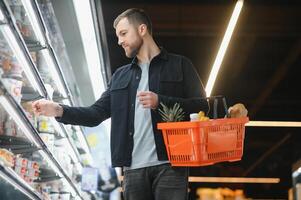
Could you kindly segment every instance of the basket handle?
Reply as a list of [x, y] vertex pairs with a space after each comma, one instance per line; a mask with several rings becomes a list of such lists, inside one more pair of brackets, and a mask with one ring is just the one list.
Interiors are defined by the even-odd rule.
[[222, 100], [224, 109], [225, 111], [226, 117], [230, 117], [229, 116], [228, 108], [225, 97], [221, 95], [216, 95], [218, 96], [214, 96], [206, 97], [207, 100], [212, 100], [212, 99], [214, 100], [213, 107], [213, 118], [216, 119], [218, 118], [217, 111], [218, 101], [221, 100]]

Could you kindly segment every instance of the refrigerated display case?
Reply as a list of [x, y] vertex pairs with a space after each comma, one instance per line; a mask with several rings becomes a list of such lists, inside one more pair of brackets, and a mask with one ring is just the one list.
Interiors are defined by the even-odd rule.
[[[90, 157], [89, 147], [80, 127], [61, 125], [53, 118], [37, 116], [33, 113], [31, 105], [33, 101], [43, 98], [70, 105], [75, 105], [74, 98], [65, 78], [63, 71], [68, 72], [68, 58], [59, 31], [55, 34], [53, 27], [57, 26], [56, 21], [48, 1], [22, 0], [5, 0], [0, 2], [0, 180], [1, 190], [7, 188], [3, 194], [9, 193], [9, 199], [81, 199], [83, 194], [76, 177], [81, 173], [83, 163], [90, 164], [85, 158]], [[64, 63], [65, 70], [61, 69], [61, 63]], [[10, 191], [14, 191], [18, 189], [13, 195]], [[69, 75], [68, 81], [73, 78]]]

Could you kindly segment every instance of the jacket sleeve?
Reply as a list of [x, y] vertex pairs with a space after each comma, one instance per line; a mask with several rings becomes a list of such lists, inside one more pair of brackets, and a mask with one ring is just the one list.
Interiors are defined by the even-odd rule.
[[172, 107], [175, 103], [179, 103], [180, 105], [183, 109], [185, 113], [185, 117], [187, 121], [189, 118], [189, 114], [198, 112], [202, 110], [206, 113], [208, 112], [209, 108], [208, 101], [207, 103], [205, 90], [201, 81], [190, 60], [184, 57], [182, 61], [183, 81], [184, 95], [183, 97], [174, 97], [162, 95], [158, 94], [159, 103], [159, 107], [160, 109], [160, 104], [161, 102], [168, 106], [168, 107]]
[[66, 105], [62, 105], [63, 109], [63, 116], [59, 118], [56, 118], [57, 121], [66, 124], [88, 126], [90, 127], [99, 125], [101, 122], [105, 120], [111, 116], [110, 105], [110, 87], [109, 87], [96, 102], [92, 105], [88, 107], [70, 107]]

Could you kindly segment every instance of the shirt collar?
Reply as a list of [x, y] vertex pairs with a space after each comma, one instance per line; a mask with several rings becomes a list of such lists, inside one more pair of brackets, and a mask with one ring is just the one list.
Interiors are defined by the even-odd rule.
[[[168, 60], [168, 53], [163, 47], [159, 47], [160, 49], [160, 53], [153, 58], [153, 59], [157, 57], [160, 59], [164, 60]], [[131, 66], [136, 65], [137, 65], [138, 61], [138, 60], [136, 56], [132, 59]]]

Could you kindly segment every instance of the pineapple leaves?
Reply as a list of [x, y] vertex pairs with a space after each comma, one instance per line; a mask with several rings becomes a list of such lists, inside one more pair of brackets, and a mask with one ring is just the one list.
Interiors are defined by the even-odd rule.
[[159, 108], [159, 113], [161, 116], [163, 121], [168, 122], [178, 122], [183, 120], [185, 115], [185, 113], [182, 108], [181, 108], [179, 103], [175, 103], [173, 107], [171, 108], [167, 107], [166, 105], [161, 102], [160, 104], [162, 108], [163, 109]]

